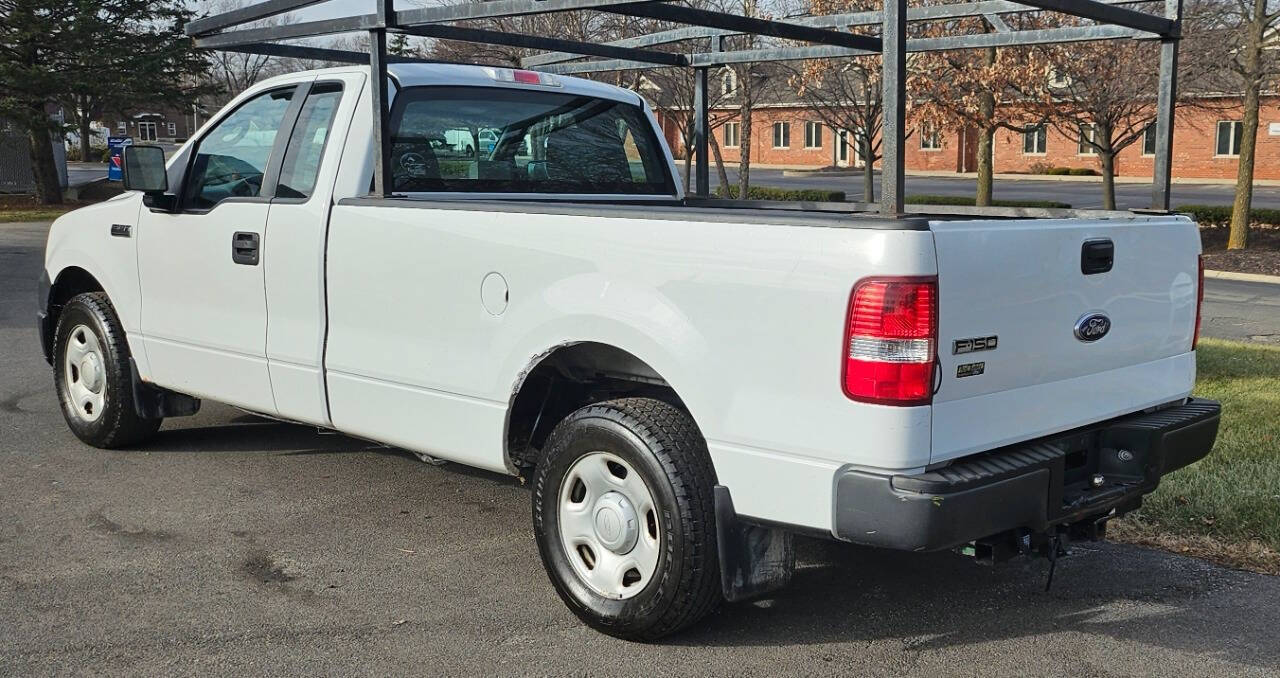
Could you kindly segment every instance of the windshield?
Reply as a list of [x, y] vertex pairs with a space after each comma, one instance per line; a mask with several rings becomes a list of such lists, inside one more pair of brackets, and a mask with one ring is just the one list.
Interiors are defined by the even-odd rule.
[[638, 105], [557, 92], [481, 87], [414, 87], [398, 94], [391, 116], [393, 190], [400, 192], [460, 191], [467, 192], [666, 195], [674, 193], [665, 156], [646, 115]]

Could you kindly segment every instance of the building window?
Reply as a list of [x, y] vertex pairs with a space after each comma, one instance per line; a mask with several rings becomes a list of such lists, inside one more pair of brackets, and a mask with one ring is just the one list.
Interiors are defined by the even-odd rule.
[[1082, 125], [1080, 128], [1078, 146], [1078, 154], [1083, 155], [1097, 155], [1097, 149], [1093, 144], [1096, 138], [1096, 128], [1092, 125]]
[[773, 126], [773, 148], [789, 148], [790, 142], [790, 124], [787, 122], [775, 122]]
[[805, 123], [805, 148], [810, 149], [818, 149], [822, 148], [822, 124], [819, 122], [809, 121]]
[[739, 122], [726, 122], [723, 128], [723, 145], [727, 148], [735, 148], [739, 147]]
[[722, 94], [727, 97], [735, 94], [738, 89], [738, 80], [736, 72], [731, 69], [727, 69], [722, 78]]
[[175, 137], [177, 133], [177, 128], [176, 123], [172, 122], [166, 122], [167, 135], [170, 137]]
[[1156, 152], [1157, 138], [1157, 134], [1156, 125], [1152, 124], [1147, 127], [1143, 132], [1142, 151], [1142, 155], [1147, 156], [1154, 156]]
[[927, 151], [935, 151], [941, 149], [941, 139], [939, 131], [931, 126], [927, 125], [921, 127], [919, 131], [920, 143], [920, 149]]
[[117, 124], [117, 130], [120, 132], [127, 132], [128, 126], [126, 121], [119, 121]]
[[1026, 155], [1043, 155], [1046, 153], [1047, 141], [1047, 127], [1044, 125], [1039, 125], [1028, 129], [1023, 132], [1023, 153]]
[[1216, 155], [1221, 156], [1239, 156], [1243, 132], [1242, 121], [1218, 121], [1217, 126]]

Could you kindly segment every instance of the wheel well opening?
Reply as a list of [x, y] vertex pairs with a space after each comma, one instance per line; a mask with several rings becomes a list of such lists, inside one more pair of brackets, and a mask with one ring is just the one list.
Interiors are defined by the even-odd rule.
[[555, 426], [569, 414], [586, 405], [622, 397], [648, 397], [662, 400], [682, 409], [688, 409], [665, 379], [646, 363], [628, 352], [605, 344], [586, 342], [559, 347], [541, 359], [517, 387], [509, 411], [506, 438], [508, 462], [515, 470], [522, 473], [536, 466], [543, 447]]
[[63, 306], [72, 298], [82, 293], [105, 291], [101, 284], [89, 273], [83, 269], [76, 267], [70, 267], [60, 272], [50, 291], [48, 312], [50, 317], [55, 322]]

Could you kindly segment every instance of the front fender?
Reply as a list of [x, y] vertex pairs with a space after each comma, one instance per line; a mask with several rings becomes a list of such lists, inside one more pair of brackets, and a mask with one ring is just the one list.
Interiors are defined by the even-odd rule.
[[[138, 274], [136, 240], [138, 214], [142, 206], [140, 193], [127, 193], [104, 202], [75, 210], [55, 220], [51, 226], [46, 246], [44, 274], [50, 282], [51, 290], [42, 292], [44, 307], [48, 314], [49, 295], [57, 288], [60, 276], [70, 269], [82, 269], [96, 280], [110, 299], [142, 370], [146, 372], [145, 359], [132, 339], [141, 330], [141, 294]], [[117, 229], [114, 236], [112, 225], [128, 225], [128, 229]], [[47, 324], [56, 325], [56, 318], [46, 317]]]

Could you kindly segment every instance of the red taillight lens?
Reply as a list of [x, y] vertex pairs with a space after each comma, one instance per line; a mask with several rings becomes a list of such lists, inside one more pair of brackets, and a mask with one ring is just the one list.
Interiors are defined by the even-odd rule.
[[1192, 350], [1195, 350], [1198, 343], [1201, 325], [1202, 309], [1204, 294], [1204, 266], [1203, 255], [1199, 255], [1198, 264], [1197, 301], [1196, 309], [1195, 324], [1192, 346]]
[[854, 400], [893, 405], [915, 405], [928, 403], [932, 397], [937, 327], [937, 281], [932, 278], [886, 278], [864, 279], [856, 285], [851, 296], [844, 344], [843, 385], [846, 395]]
[[537, 72], [522, 70], [514, 70], [513, 74], [515, 82], [525, 84], [541, 84], [541, 80], [539, 75]]

